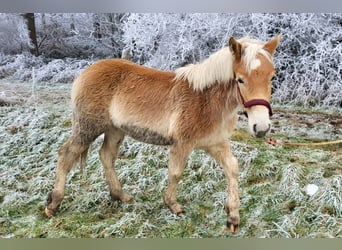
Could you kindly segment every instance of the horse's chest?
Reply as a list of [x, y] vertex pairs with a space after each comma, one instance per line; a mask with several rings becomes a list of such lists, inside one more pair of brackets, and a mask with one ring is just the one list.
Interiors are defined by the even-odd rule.
[[228, 139], [231, 135], [235, 127], [237, 116], [235, 115], [233, 116], [227, 116], [220, 121], [216, 127], [212, 129], [209, 133], [205, 134], [199, 141], [198, 139], [197, 147], [202, 147], [207, 146], [214, 145]]

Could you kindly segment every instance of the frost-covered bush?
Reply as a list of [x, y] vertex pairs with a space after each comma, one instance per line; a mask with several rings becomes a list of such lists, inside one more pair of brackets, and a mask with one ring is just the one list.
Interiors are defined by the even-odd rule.
[[327, 14], [299, 14], [285, 15], [283, 13], [275, 24], [283, 29], [284, 38], [279, 48], [275, 58], [278, 72], [278, 78], [275, 85], [273, 98], [279, 102], [291, 102], [296, 104], [311, 105], [321, 105], [342, 106], [342, 96], [341, 92], [342, 86], [342, 14], [337, 14], [333, 15]]
[[38, 36], [41, 43], [40, 50], [46, 57], [59, 59], [68, 57], [79, 58], [88, 58], [93, 56], [102, 58], [107, 57], [117, 57], [121, 55], [122, 46], [120, 37], [121, 35], [118, 24], [123, 17], [124, 19], [124, 14], [114, 13], [116, 14], [102, 14], [80, 13], [75, 14], [59, 13], [54, 14], [36, 14], [36, 24], [38, 31]]
[[[35, 19], [36, 35], [40, 54], [48, 58], [62, 59], [67, 57], [80, 58], [98, 57], [100, 58], [121, 56], [123, 45], [121, 37], [122, 33], [121, 24], [125, 19], [128, 14], [112, 13], [114, 14], [72, 13], [35, 13]], [[29, 51], [30, 43], [27, 26], [22, 15], [18, 13], [14, 13], [10, 14], [0, 13], [0, 53], [11, 54], [17, 54]]]
[[70, 83], [76, 78], [80, 71], [91, 64], [93, 60], [87, 59], [88, 60], [82, 59], [67, 58], [63, 59], [48, 59], [42, 56], [37, 57], [27, 54], [21, 54], [14, 56], [0, 54], [0, 79], [5, 78], [9, 80], [31, 81], [38, 82], [65, 83]]
[[28, 34], [27, 29], [22, 16], [18, 14], [9, 13], [5, 14], [0, 12], [0, 53], [11, 54], [15, 54], [20, 53], [26, 50], [27, 52], [29, 49]]
[[163, 69], [174, 69], [181, 65], [201, 60], [207, 56], [212, 52], [222, 47], [228, 40], [227, 29], [223, 27], [226, 19], [220, 14], [164, 14], [158, 13], [156, 14], [132, 14], [128, 17], [123, 29], [125, 31], [123, 36], [124, 42], [132, 51], [132, 60], [139, 63]]
[[247, 36], [266, 41], [280, 33], [284, 35], [274, 59], [277, 71], [277, 77], [274, 82], [273, 100], [277, 102], [307, 105], [321, 105], [342, 106], [342, 95], [340, 90], [342, 86], [342, 14], [312, 14], [308, 13], [296, 14], [221, 14], [214, 13], [206, 14], [158, 14], [131, 14], [124, 25], [125, 32], [123, 38], [126, 44], [132, 51], [134, 61], [154, 67], [171, 70], [181, 65], [196, 62], [205, 58], [218, 49], [225, 46], [230, 36], [242, 37]]
[[[230, 36], [241, 37], [247, 36], [266, 41], [282, 32], [283, 36], [274, 58], [277, 74], [273, 84], [273, 102], [309, 106], [327, 106], [342, 107], [342, 14], [298, 13], [265, 14], [257, 13], [244, 14], [232, 13], [167, 13], [85, 14], [62, 14], [36, 14], [36, 24], [40, 50], [45, 59], [25, 59], [24, 66], [20, 65], [20, 59], [9, 59], [1, 55], [0, 78], [8, 77], [27, 81], [32, 75], [32, 71], [26, 64], [31, 60], [34, 66], [36, 60], [45, 61], [47, 69], [42, 65], [37, 72], [37, 80], [56, 82], [69, 81], [74, 77], [74, 70], [79, 70], [78, 62], [67, 58], [80, 58], [91, 61], [104, 58], [121, 57], [122, 51], [130, 51], [132, 61], [149, 66], [165, 70], [172, 70], [189, 63], [194, 63], [202, 60], [214, 52], [226, 45]], [[16, 49], [20, 55], [27, 46], [27, 36], [22, 22], [17, 14], [2, 14], [0, 26], [0, 52], [6, 54], [13, 54]], [[61, 66], [61, 61], [51, 62], [51, 58], [62, 59], [66, 62], [77, 65]], [[8, 38], [14, 32], [21, 34], [13, 40], [13, 46]], [[13, 26], [18, 20], [19, 28]], [[16, 60], [15, 65], [7, 61]]]

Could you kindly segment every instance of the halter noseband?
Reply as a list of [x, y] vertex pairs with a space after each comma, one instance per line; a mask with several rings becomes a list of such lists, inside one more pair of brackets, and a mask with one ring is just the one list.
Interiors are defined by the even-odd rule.
[[[271, 106], [269, 102], [263, 99], [253, 99], [249, 101], [246, 102], [243, 96], [242, 95], [239, 85], [240, 84], [236, 81], [238, 92], [243, 104], [244, 108], [249, 108], [253, 106], [260, 105], [267, 107], [269, 111], [269, 116], [272, 116], [273, 114]], [[247, 117], [247, 113], [245, 112], [244, 113]]]

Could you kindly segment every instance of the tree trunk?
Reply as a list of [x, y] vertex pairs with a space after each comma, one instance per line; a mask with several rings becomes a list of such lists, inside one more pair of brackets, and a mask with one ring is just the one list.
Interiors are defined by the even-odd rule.
[[122, 42], [122, 38], [123, 32], [120, 30], [121, 20], [126, 14], [124, 13], [116, 13], [112, 14], [105, 14], [109, 23], [110, 27], [110, 33], [111, 46], [113, 50], [114, 57], [120, 57], [128, 59], [130, 58], [130, 55], [127, 55], [128, 51], [124, 52], [127, 53], [124, 55], [122, 54], [124, 45]]
[[75, 25], [75, 21], [74, 14], [71, 14], [71, 19], [70, 28], [73, 32], [74, 31], [76, 30]]
[[41, 15], [41, 19], [43, 32], [45, 35], [47, 31], [46, 18], [45, 13], [42, 13]]
[[93, 17], [93, 24], [94, 30], [93, 34], [95, 38], [96, 38], [101, 42], [102, 35], [101, 33], [100, 16], [98, 14], [94, 14]]
[[25, 21], [27, 25], [29, 35], [30, 43], [30, 53], [33, 55], [38, 56], [39, 54], [37, 39], [36, 32], [35, 22], [35, 18], [34, 13], [25, 13], [23, 16]]

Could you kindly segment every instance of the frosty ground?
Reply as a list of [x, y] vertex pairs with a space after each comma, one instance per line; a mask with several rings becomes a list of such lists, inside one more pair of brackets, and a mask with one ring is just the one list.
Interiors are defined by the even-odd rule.
[[[180, 185], [178, 199], [185, 206], [186, 218], [179, 218], [174, 215], [163, 205], [162, 198], [167, 181], [167, 162], [168, 148], [144, 144], [127, 137], [121, 147], [121, 152], [116, 163], [117, 172], [124, 189], [134, 197], [134, 202], [127, 204], [111, 201], [98, 154], [103, 137], [99, 137], [90, 150], [86, 168], [82, 174], [77, 166], [68, 175], [65, 198], [57, 215], [51, 219], [45, 218], [44, 211], [47, 193], [51, 191], [53, 185], [58, 149], [69, 136], [71, 127], [70, 84], [36, 84], [1, 81], [0, 86], [0, 178], [0, 237], [8, 238], [15, 237], [196, 237], [342, 237], [342, 151], [341, 144], [318, 147], [308, 147], [272, 146], [259, 139], [250, 137], [247, 131], [246, 119], [241, 116], [236, 131], [230, 140], [235, 155], [238, 159], [240, 168], [239, 189], [241, 204], [241, 223], [239, 233], [233, 235], [227, 232], [225, 227], [226, 215], [224, 209], [226, 194], [226, 181], [222, 169], [202, 151], [196, 151], [191, 154]], [[273, 127], [269, 136], [282, 141], [313, 142], [342, 139], [342, 115], [340, 110], [335, 109], [292, 107], [277, 105], [272, 119]], [[317, 192], [309, 195], [306, 188], [310, 184], [318, 186]]]

